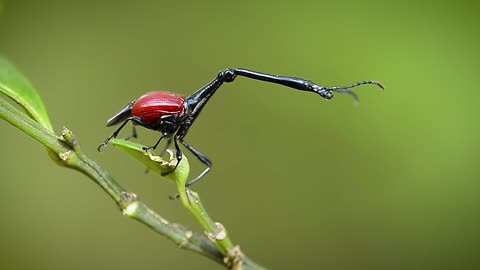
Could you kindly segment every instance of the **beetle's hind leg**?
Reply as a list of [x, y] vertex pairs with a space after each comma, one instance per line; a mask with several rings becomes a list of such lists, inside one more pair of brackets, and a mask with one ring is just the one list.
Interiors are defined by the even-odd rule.
[[124, 140], [128, 140], [132, 138], [136, 138], [134, 139], [138, 138], [137, 131], [136, 132], [136, 128], [133, 124], [132, 126], [132, 134], [129, 136], [124, 138]]
[[162, 156], [163, 158], [163, 156], [166, 152], [168, 148], [169, 148], [172, 143], [173, 137], [170, 137], [165, 145], [162, 149], [159, 154], [159, 156]]
[[180, 141], [188, 150], [198, 158], [201, 162], [207, 166], [207, 168], [203, 171], [195, 178], [187, 183], [186, 184], [185, 186], [188, 187], [198, 181], [205, 175], [209, 172], [212, 166], [212, 163], [210, 159], [202, 153], [187, 143], [182, 139], [181, 138]]

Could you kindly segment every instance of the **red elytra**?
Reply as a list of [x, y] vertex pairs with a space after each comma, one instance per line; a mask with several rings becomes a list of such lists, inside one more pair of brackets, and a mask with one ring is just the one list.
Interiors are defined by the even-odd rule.
[[143, 120], [152, 125], [163, 115], [178, 115], [182, 114], [185, 110], [184, 104], [185, 98], [184, 96], [177, 93], [162, 91], [153, 91], [145, 94], [136, 100], [132, 106], [131, 115], [140, 117]]

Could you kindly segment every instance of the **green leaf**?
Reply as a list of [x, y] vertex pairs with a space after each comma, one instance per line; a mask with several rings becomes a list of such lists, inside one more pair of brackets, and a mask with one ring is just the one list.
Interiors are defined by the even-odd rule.
[[159, 174], [170, 180], [184, 185], [188, 177], [189, 171], [189, 164], [186, 156], [182, 155], [182, 159], [180, 163], [176, 169], [172, 172], [176, 165], [177, 161], [174, 154], [171, 150], [167, 150], [169, 157], [168, 159], [164, 159], [153, 152], [153, 150], [148, 150], [146, 151], [142, 149], [143, 145], [134, 142], [121, 139], [113, 139], [109, 142], [116, 146], [147, 167], [151, 171]]
[[21, 108], [32, 118], [46, 128], [53, 131], [46, 109], [38, 93], [31, 83], [10, 63], [4, 58], [0, 56], [0, 91], [20, 105]]

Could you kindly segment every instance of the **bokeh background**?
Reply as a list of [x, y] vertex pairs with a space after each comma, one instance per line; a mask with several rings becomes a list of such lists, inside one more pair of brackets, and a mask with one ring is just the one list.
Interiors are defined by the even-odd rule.
[[[199, 227], [178, 202], [167, 198], [176, 192], [172, 184], [153, 174], [144, 174], [143, 167], [114, 147], [108, 147], [100, 154], [95, 149], [114, 129], [105, 127], [105, 121], [129, 101], [150, 90], [170, 90], [188, 95], [212, 79], [220, 69], [237, 66], [277, 74], [303, 77], [325, 85], [343, 85], [362, 80], [380, 80], [387, 88], [383, 92], [372, 86], [356, 88], [362, 102], [356, 107], [350, 96], [338, 95], [328, 102], [310, 93], [295, 91], [279, 86], [241, 78], [219, 89], [185, 139], [214, 160], [214, 167], [210, 174], [192, 188], [200, 193], [212, 217], [225, 225], [234, 241], [256, 262], [273, 269], [473, 269], [478, 264], [480, 212], [479, 73], [479, 3], [471, 1], [177, 1], [120, 1], [2, 0], [0, 6], [0, 53], [12, 61], [34, 84], [41, 94], [57, 132], [65, 125], [76, 133], [85, 152], [105, 168], [127, 189], [134, 192], [168, 220], [184, 224], [200, 232]], [[40, 144], [1, 120], [0, 190], [1, 216], [0, 229], [0, 269], [222, 269], [218, 265], [199, 255], [178, 249], [174, 244], [138, 223], [123, 217], [103, 191], [80, 173], [53, 165]], [[157, 139], [158, 133], [140, 129], [140, 142], [150, 145]], [[204, 167], [190, 156], [194, 175]]]

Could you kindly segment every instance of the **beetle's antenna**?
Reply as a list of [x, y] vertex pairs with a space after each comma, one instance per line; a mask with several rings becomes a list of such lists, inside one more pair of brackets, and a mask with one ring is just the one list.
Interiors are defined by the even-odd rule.
[[372, 84], [376, 85], [382, 89], [383, 91], [384, 87], [380, 82], [374, 81], [362, 81], [350, 85], [338, 87], [326, 87], [325, 90], [330, 91], [332, 91], [344, 94], [348, 94], [352, 96], [354, 98], [355, 102], [358, 102], [359, 100], [358, 96], [352, 91], [348, 89], [353, 88], [362, 85], [368, 84]]
[[338, 92], [340, 92], [341, 94], [342, 90], [344, 90], [356, 87], [362, 85], [368, 84], [372, 84], [376, 85], [382, 89], [383, 91], [384, 87], [380, 82], [374, 81], [362, 81], [350, 85], [338, 87], [327, 87], [326, 90]]

